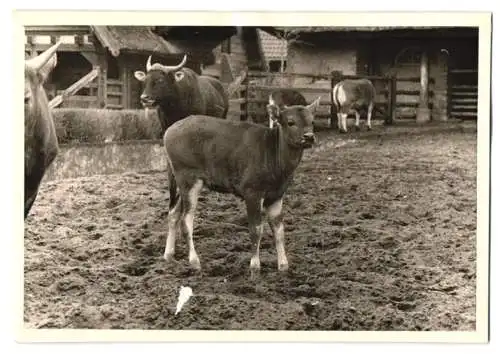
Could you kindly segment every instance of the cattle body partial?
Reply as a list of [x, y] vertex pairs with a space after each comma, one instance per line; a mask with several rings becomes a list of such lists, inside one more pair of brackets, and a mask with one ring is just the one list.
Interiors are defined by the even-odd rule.
[[229, 107], [229, 100], [222, 83], [214, 77], [199, 75], [191, 69], [183, 67], [187, 60], [187, 55], [178, 66], [167, 66], [157, 63], [151, 65], [151, 55], [146, 64], [146, 73], [137, 70], [134, 75], [138, 80], [144, 82], [144, 90], [141, 96], [141, 103], [146, 108], [157, 107], [159, 117], [163, 132], [174, 123], [190, 115], [197, 114], [226, 118]]
[[164, 137], [164, 144], [167, 154], [167, 158], [170, 198], [168, 232], [164, 258], [169, 261], [174, 255], [176, 237], [179, 230], [187, 237], [189, 248], [189, 262], [194, 269], [201, 269], [200, 262], [194, 246], [193, 237], [193, 219], [199, 193], [204, 186], [213, 191], [236, 195], [245, 201], [253, 251], [250, 266], [253, 276], [260, 269], [259, 248], [264, 225], [263, 220], [263, 211], [267, 215], [269, 224], [275, 237], [279, 270], [283, 271], [289, 268], [284, 247], [284, 230], [282, 212], [283, 197], [291, 181], [305, 149], [312, 146], [316, 140], [313, 131], [314, 113], [318, 105], [318, 99], [309, 106], [297, 106], [287, 107], [276, 113], [279, 125], [271, 129], [265, 126], [249, 122], [235, 122], [204, 116], [191, 116], [176, 123], [167, 130]]
[[59, 150], [56, 132], [46, 93], [43, 85], [49, 75], [57, 63], [57, 59], [56, 52], [61, 42], [59, 42], [36, 57], [25, 61], [24, 117], [25, 127], [25, 141], [24, 143], [25, 153], [24, 208], [24, 218], [27, 217], [37, 196], [40, 184], [45, 172], [57, 155]]
[[371, 117], [374, 106], [375, 90], [371, 81], [367, 79], [358, 79], [354, 80], [343, 80], [335, 85], [332, 93], [333, 101], [337, 111], [338, 127], [340, 131], [346, 133], [347, 131], [347, 117], [349, 113], [354, 112], [356, 116], [355, 126], [358, 131], [360, 128], [360, 111], [365, 109], [367, 113], [367, 126], [370, 131], [371, 127]]
[[304, 96], [299, 92], [295, 90], [286, 88], [282, 88], [272, 91], [270, 95], [269, 95], [268, 113], [269, 123], [269, 127], [272, 128], [276, 119], [273, 115], [273, 110], [269, 108], [270, 107], [277, 107], [278, 109], [282, 109], [286, 106], [301, 105], [306, 106], [307, 102]]

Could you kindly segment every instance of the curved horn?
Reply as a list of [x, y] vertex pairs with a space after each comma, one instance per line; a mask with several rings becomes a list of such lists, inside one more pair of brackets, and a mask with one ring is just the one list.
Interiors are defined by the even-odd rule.
[[158, 69], [163, 71], [163, 72], [167, 73], [181, 69], [185, 64], [187, 60], [187, 56], [186, 54], [181, 62], [181, 63], [175, 66], [169, 66], [163, 65], [159, 63], [155, 63], [151, 66], [151, 55], [148, 59], [147, 66], [147, 71], [149, 71], [154, 68], [154, 69]]
[[30, 67], [31, 68], [36, 71], [40, 70], [52, 57], [56, 52], [58, 48], [62, 43], [61, 39], [60, 41], [59, 41], [51, 47], [36, 57], [25, 61], [26, 66]]
[[179, 64], [176, 66], [162, 66], [166, 69], [170, 71], [175, 71], [181, 69], [185, 64], [187, 60], [187, 55], [184, 55], [184, 57], [180, 64]]

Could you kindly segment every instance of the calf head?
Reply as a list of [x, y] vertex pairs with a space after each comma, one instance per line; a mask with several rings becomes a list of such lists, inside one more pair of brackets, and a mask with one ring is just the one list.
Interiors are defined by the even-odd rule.
[[306, 106], [299, 105], [289, 106], [285, 106], [281, 109], [276, 105], [271, 104], [267, 106], [269, 116], [273, 118], [282, 128], [286, 140], [289, 145], [300, 148], [310, 148], [316, 141], [313, 124], [315, 114], [320, 102], [321, 97], [318, 97], [314, 102]]
[[34, 125], [41, 121], [51, 121], [51, 114], [49, 109], [47, 96], [43, 85], [51, 72], [57, 64], [57, 57], [56, 52], [61, 43], [60, 41], [38, 56], [25, 61], [25, 78], [24, 101], [25, 125], [25, 137], [32, 137]]
[[134, 75], [136, 79], [144, 83], [144, 90], [140, 97], [142, 105], [149, 108], [157, 105], [164, 100], [174, 99], [178, 98], [178, 91], [177, 84], [183, 80], [185, 75], [182, 69], [186, 63], [188, 57], [185, 55], [181, 63], [175, 66], [167, 66], [157, 63], [151, 64], [151, 55], [148, 59], [146, 65], [146, 74], [142, 71], [136, 71]]

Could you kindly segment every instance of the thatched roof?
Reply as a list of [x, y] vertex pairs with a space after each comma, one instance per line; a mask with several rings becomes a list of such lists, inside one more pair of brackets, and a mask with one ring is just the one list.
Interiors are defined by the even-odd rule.
[[120, 51], [131, 52], [155, 52], [163, 54], [178, 53], [178, 50], [173, 46], [167, 42], [160, 36], [154, 33], [151, 27], [147, 26], [91, 26], [93, 32], [102, 45], [109, 50], [112, 55], [116, 57], [120, 55]]
[[379, 33], [399, 33], [403, 32], [412, 33], [419, 33], [428, 31], [445, 33], [445, 32], [450, 34], [457, 30], [464, 29], [463, 27], [424, 26], [349, 26], [345, 27], [337, 26], [312, 26], [308, 27], [304, 26], [305, 27], [261, 27], [261, 29], [273, 35], [282, 36], [287, 32], [293, 32], [297, 34], [309, 35], [310, 36], [316, 34], [339, 33], [345, 32], [358, 33], [366, 33], [370, 34]]
[[299, 32], [348, 32], [353, 31], [358, 32], [360, 31], [367, 32], [384, 31], [416, 29], [426, 29], [441, 28], [439, 27], [410, 26], [353, 26], [347, 27], [325, 26], [318, 26], [314, 27], [274, 27], [280, 31], [289, 30], [293, 30]]

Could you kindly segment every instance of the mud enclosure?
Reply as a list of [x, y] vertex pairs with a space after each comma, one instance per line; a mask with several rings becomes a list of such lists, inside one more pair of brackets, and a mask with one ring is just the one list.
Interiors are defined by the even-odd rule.
[[[447, 124], [424, 130], [418, 127], [377, 127], [373, 132], [319, 132], [319, 146], [307, 151], [284, 201], [286, 249], [291, 270], [282, 274], [278, 272], [273, 238], [267, 224], [261, 247], [262, 272], [259, 280], [251, 281], [249, 275], [251, 250], [243, 203], [234, 197], [202, 191], [195, 219], [194, 241], [202, 264], [201, 274], [190, 271], [185, 239], [178, 239], [176, 261], [167, 265], [162, 258], [165, 244], [168, 200], [167, 181], [165, 174], [127, 174], [45, 182], [25, 226], [25, 276], [24, 319], [28, 328], [219, 329], [370, 330], [475, 330], [476, 188], [476, 129]], [[194, 295], [178, 315], [174, 316], [180, 285], [192, 287]]]

